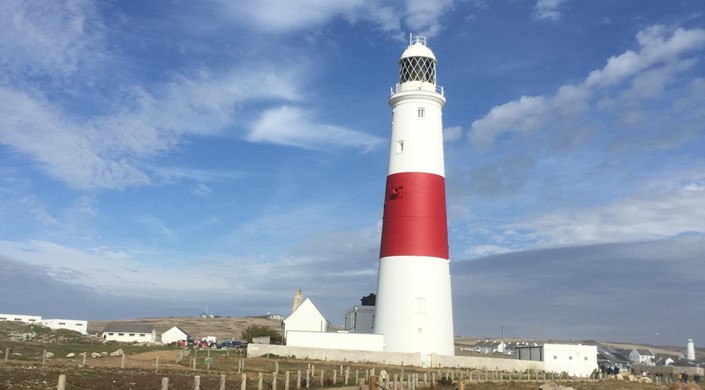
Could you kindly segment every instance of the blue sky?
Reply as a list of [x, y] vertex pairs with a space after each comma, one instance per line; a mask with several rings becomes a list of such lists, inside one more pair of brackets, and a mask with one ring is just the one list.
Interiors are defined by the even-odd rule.
[[288, 312], [295, 289], [302, 289], [334, 324], [342, 324], [345, 310], [375, 289], [391, 113], [387, 101], [409, 33], [424, 35], [439, 61], [438, 80], [445, 88], [444, 128], [451, 260], [456, 334], [497, 337], [503, 325], [508, 336], [632, 341], [680, 345], [688, 338], [705, 341], [705, 110], [705, 18], [702, 1], [448, 0], [438, 1], [314, 0], [242, 2], [215, 0], [196, 2], [167, 1], [5, 0], [0, 5], [0, 280], [10, 294], [0, 296], [0, 312], [97, 319], [198, 314], [205, 309], [222, 316]]

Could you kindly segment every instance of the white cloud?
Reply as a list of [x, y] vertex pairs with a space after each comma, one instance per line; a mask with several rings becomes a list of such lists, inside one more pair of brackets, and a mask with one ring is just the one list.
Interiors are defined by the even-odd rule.
[[194, 195], [203, 197], [207, 197], [211, 195], [213, 191], [210, 187], [204, 184], [201, 183], [191, 188], [190, 192]]
[[659, 239], [676, 237], [683, 234], [698, 234], [705, 235], [705, 194], [701, 191], [681, 191], [659, 195], [639, 196], [618, 200], [602, 206], [569, 212], [555, 212], [531, 218], [525, 218], [521, 221], [505, 226], [536, 242], [536, 246], [541, 247]]
[[296, 71], [293, 67], [286, 72], [276, 72], [264, 66], [257, 70], [239, 69], [216, 75], [201, 70], [195, 77], [176, 76], [172, 82], [155, 86], [151, 93], [141, 88], [132, 88], [126, 101], [121, 102], [117, 112], [100, 117], [83, 119], [74, 118], [41, 96], [34, 96], [22, 91], [0, 87], [0, 142], [32, 158], [53, 177], [77, 188], [119, 188], [150, 184], [152, 179], [141, 161], [173, 149], [187, 135], [210, 135], [222, 133], [226, 127], [233, 125], [240, 104], [246, 101], [294, 101], [299, 99]]
[[415, 34], [430, 37], [438, 35], [442, 28], [442, 24], [440, 21], [441, 16], [453, 9], [453, 0], [439, 0], [435, 1], [419, 0], [407, 0], [406, 5], [406, 24], [411, 31]]
[[100, 48], [104, 29], [99, 18], [94, 2], [87, 0], [59, 0], [55, 1], [29, 0], [5, 0], [0, 3], [0, 55], [4, 69], [16, 73], [40, 74], [56, 77], [70, 76], [83, 64], [101, 59], [107, 54]]
[[445, 0], [432, 2], [420, 0], [407, 0], [394, 5], [378, 0], [348, 0], [332, 2], [323, 0], [269, 0], [256, 2], [234, 3], [230, 1], [216, 0], [230, 18], [259, 30], [276, 33], [282, 33], [298, 30], [317, 28], [338, 18], [345, 19], [352, 23], [362, 20], [372, 23], [381, 31], [395, 34], [401, 32], [402, 20], [410, 30], [417, 34], [431, 37], [437, 35], [441, 29], [440, 18], [453, 8], [453, 0]]
[[451, 143], [456, 141], [462, 138], [463, 130], [461, 126], [451, 126], [453, 127], [448, 127], [444, 129], [443, 130], [443, 134], [444, 142]]
[[[609, 97], [610, 89], [627, 80], [632, 80], [632, 88], [623, 94], [620, 99], [624, 101], [630, 97], [644, 98], [658, 94], [661, 88], [682, 72], [690, 68], [694, 63], [692, 59], [682, 58], [690, 52], [703, 49], [705, 45], [705, 30], [701, 29], [686, 30], [679, 28], [671, 33], [662, 26], [654, 26], [641, 31], [637, 35], [639, 51], [627, 51], [619, 56], [611, 57], [602, 69], [592, 71], [580, 85], [563, 85], [555, 96], [523, 96], [517, 100], [493, 107], [488, 114], [472, 123], [469, 137], [472, 142], [480, 146], [492, 143], [499, 134], [506, 133], [519, 133], [525, 135], [554, 125], [564, 119], [570, 119], [589, 108], [592, 99], [604, 95], [601, 106], [606, 107], [616, 100]], [[614, 106], [616, 111], [622, 110], [623, 106]]]
[[249, 141], [291, 146], [312, 149], [320, 149], [327, 146], [334, 146], [338, 145], [361, 148], [366, 151], [376, 148], [384, 142], [383, 138], [338, 126], [316, 123], [313, 113], [296, 107], [283, 106], [266, 111], [261, 116], [253, 125], [250, 134], [246, 137]]
[[532, 16], [534, 20], [545, 20], [556, 21], [561, 18], [561, 6], [566, 0], [538, 0], [534, 8]]

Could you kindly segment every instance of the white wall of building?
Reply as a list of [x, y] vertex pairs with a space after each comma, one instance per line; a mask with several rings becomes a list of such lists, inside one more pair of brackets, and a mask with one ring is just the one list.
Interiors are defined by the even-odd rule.
[[590, 375], [598, 368], [597, 361], [597, 346], [562, 344], [543, 344], [543, 350], [545, 367], [545, 371], [560, 373], [565, 372], [573, 376], [586, 377]]
[[356, 333], [369, 334], [374, 333], [374, 322], [375, 306], [369, 306], [359, 305], [347, 310], [345, 318], [345, 330], [351, 333]]
[[524, 371], [529, 370], [542, 371], [545, 363], [541, 361], [531, 361], [501, 358], [495, 358], [460, 356], [449, 356], [433, 354], [428, 357], [418, 353], [404, 353], [369, 351], [334, 349], [315, 348], [269, 345], [260, 345], [248, 344], [247, 351], [247, 357], [256, 357], [271, 354], [282, 356], [293, 356], [298, 359], [321, 360], [347, 362], [376, 363], [380, 364], [440, 368], [471, 368], [492, 371]]
[[60, 319], [45, 319], [41, 320], [41, 324], [52, 329], [66, 329], [78, 332], [82, 334], [87, 334], [87, 321], [82, 320]]
[[383, 351], [384, 345], [384, 336], [375, 334], [339, 333], [328, 333], [297, 331], [288, 331], [287, 346], [294, 347], [304, 347], [346, 350], [369, 351]]
[[315, 306], [310, 299], [306, 299], [291, 315], [284, 320], [284, 336], [285, 340], [288, 340], [288, 333], [291, 331], [327, 332], [329, 323]]
[[167, 345], [173, 342], [177, 342], [183, 340], [187, 340], [188, 334], [183, 331], [178, 327], [174, 326], [161, 334], [161, 340], [162, 344]]
[[128, 342], [151, 343], [156, 343], [156, 331], [153, 329], [151, 333], [127, 331], [113, 331], [103, 332], [103, 339], [109, 341]]
[[35, 323], [40, 324], [41, 320], [41, 316], [37, 316], [17, 314], [4, 314], [0, 313], [0, 321], [14, 321], [27, 323], [31, 324]]

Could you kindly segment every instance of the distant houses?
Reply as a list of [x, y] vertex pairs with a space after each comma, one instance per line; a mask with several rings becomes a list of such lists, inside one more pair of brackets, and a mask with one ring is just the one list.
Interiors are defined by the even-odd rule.
[[87, 334], [87, 321], [83, 320], [65, 319], [44, 319], [40, 316], [17, 314], [0, 314], [0, 321], [8, 321], [21, 322], [29, 324], [38, 324], [53, 329], [65, 329], [75, 331], [85, 335]]
[[130, 342], [147, 343], [152, 344], [156, 342], [156, 330], [154, 325], [134, 323], [108, 323], [105, 327], [102, 333], [102, 338], [107, 341]]

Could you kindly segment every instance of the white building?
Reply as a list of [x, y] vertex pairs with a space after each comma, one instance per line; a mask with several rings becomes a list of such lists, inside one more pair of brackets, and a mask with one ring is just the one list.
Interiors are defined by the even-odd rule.
[[129, 342], [149, 343], [151, 344], [156, 342], [156, 331], [153, 325], [129, 323], [108, 323], [105, 327], [102, 333], [103, 339], [108, 341]]
[[532, 360], [544, 362], [544, 370], [547, 372], [562, 373], [564, 372], [572, 376], [581, 377], [589, 377], [598, 368], [597, 359], [597, 347], [589, 345], [555, 344], [546, 344], [535, 346], [516, 346], [516, 355], [519, 360]]
[[374, 333], [374, 322], [375, 306], [357, 305], [347, 311], [345, 317], [345, 331], [352, 333], [356, 333], [369, 334]]
[[0, 314], [0, 321], [13, 321], [22, 322], [30, 324], [40, 324], [41, 320], [41, 316], [37, 316], [17, 314]]
[[180, 341], [188, 341], [191, 337], [187, 332], [180, 328], [175, 326], [161, 334], [161, 340], [162, 344], [167, 345]]
[[691, 338], [687, 340], [686, 353], [686, 357], [687, 361], [691, 362], [695, 361], [695, 353], [694, 342]]
[[60, 319], [45, 319], [41, 320], [41, 324], [52, 329], [66, 329], [78, 332], [84, 335], [88, 334], [87, 333], [87, 321], [82, 320]]
[[328, 331], [329, 322], [320, 312], [315, 306], [310, 299], [307, 299], [298, 306], [294, 312], [283, 321], [284, 327], [284, 339], [287, 340], [287, 332], [292, 331], [326, 332]]
[[629, 358], [632, 362], [644, 364], [649, 365], [654, 365], [655, 355], [651, 350], [647, 349], [632, 349], [629, 353]]

